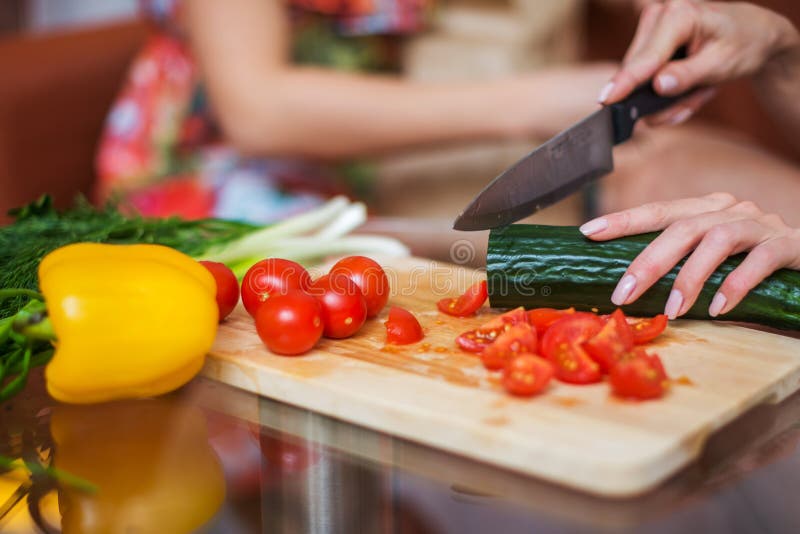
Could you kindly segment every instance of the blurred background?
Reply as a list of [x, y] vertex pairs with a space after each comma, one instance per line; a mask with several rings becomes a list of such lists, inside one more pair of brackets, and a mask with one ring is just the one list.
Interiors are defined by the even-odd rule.
[[[108, 116], [130, 76], [131, 64], [154, 33], [163, 31], [142, 6], [170, 3], [129, 0], [4, 0], [0, 4], [0, 164], [0, 213], [49, 191], [63, 207], [79, 192], [99, 201], [98, 174], [104, 172], [98, 156], [102, 138], [109, 138]], [[443, 0], [435, 2], [427, 2], [425, 28], [405, 33], [394, 41], [392, 53], [398, 76], [419, 82], [457, 82], [502, 79], [557, 66], [592, 61], [616, 61], [621, 58], [633, 34], [641, 2], [630, 0]], [[373, 215], [451, 220], [490, 179], [542, 140], [526, 134], [513, 137], [431, 144], [336, 164], [336, 174], [347, 177], [340, 183], [336, 177], [320, 189], [320, 194], [343, 191], [366, 199]], [[743, 140], [780, 161], [797, 158], [766, 118], [746, 82], [727, 86], [696, 122], [731, 140], [732, 148]], [[652, 141], [631, 156], [620, 156], [620, 173], [646, 174], [643, 161], [655, 160], [682, 143], [694, 145], [691, 135], [683, 139], [671, 132], [663, 143]], [[551, 223], [576, 224], [586, 215], [585, 198], [575, 197], [543, 212], [537, 219]], [[604, 198], [593, 209], [614, 208], [648, 199], [659, 179], [654, 176], [634, 193], [611, 180], [607, 195], [623, 189], [628, 193]], [[196, 194], [177, 187], [169, 192], [158, 190], [138, 199], [137, 207], [159, 205], [154, 214], [170, 214], [172, 198]], [[300, 48], [296, 55], [323, 56], [320, 50], [337, 44], [323, 33], [311, 33], [293, 45]], [[798, 21], [800, 5], [794, 0], [758, 1]], [[290, 187], [315, 181], [316, 170], [303, 177], [304, 167], [291, 167]], [[664, 185], [663, 197], [696, 193], [695, 189]], [[235, 204], [221, 214], [236, 217]], [[208, 215], [190, 208], [188, 215]], [[548, 102], [531, 102], [531, 106], [547, 106]], [[180, 205], [173, 212], [188, 214]], [[348, 58], [346, 49], [336, 57]]]

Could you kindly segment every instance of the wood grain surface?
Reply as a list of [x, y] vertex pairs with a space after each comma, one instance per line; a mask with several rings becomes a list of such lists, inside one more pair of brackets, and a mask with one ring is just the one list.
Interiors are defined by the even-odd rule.
[[609, 395], [609, 385], [573, 386], [554, 382], [544, 394], [530, 399], [511, 398], [475, 356], [458, 351], [453, 340], [461, 332], [478, 326], [499, 312], [486, 309], [475, 318], [460, 319], [438, 314], [434, 303], [443, 296], [455, 294], [483, 275], [476, 271], [414, 258], [384, 261], [394, 290], [390, 302], [415, 312], [427, 334], [424, 341], [405, 347], [385, 347], [384, 313], [369, 322], [355, 337], [345, 340], [322, 340], [315, 350], [299, 358], [271, 355], [257, 336], [253, 322], [240, 306], [221, 327], [203, 372], [207, 376], [239, 388], [417, 442], [600, 495], [618, 497], [631, 496], [649, 490], [697, 457], [709, 435], [753, 406], [765, 402], [778, 402], [800, 388], [800, 340], [734, 325], [695, 321], [674, 321], [664, 335], [653, 343], [674, 383], [665, 399], [643, 403], [621, 401]]

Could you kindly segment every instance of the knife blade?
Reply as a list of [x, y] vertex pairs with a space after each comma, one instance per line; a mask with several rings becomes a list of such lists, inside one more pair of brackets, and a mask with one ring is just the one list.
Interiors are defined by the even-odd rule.
[[[611, 172], [613, 168], [613, 147], [628, 140], [632, 135], [635, 124], [640, 118], [668, 108], [689, 94], [666, 97], [657, 94], [648, 82], [637, 88], [626, 100], [602, 108], [541, 145], [490, 182], [458, 217], [453, 226], [455, 230], [483, 230], [508, 225], [564, 198], [580, 189], [583, 185]], [[680, 50], [672, 59], [685, 58], [685, 51]]]

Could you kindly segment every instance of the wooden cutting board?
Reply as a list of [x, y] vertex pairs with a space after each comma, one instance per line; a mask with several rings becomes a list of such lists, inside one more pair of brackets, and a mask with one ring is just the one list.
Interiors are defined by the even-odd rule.
[[675, 382], [665, 399], [641, 403], [621, 401], [610, 396], [608, 385], [572, 386], [554, 382], [545, 394], [529, 399], [511, 398], [484, 368], [477, 357], [459, 351], [453, 343], [457, 334], [482, 324], [498, 312], [486, 309], [475, 318], [461, 319], [438, 314], [434, 303], [444, 295], [454, 295], [483, 275], [476, 271], [414, 258], [384, 261], [394, 291], [389, 301], [415, 312], [427, 334], [424, 342], [404, 347], [385, 347], [384, 311], [378, 319], [370, 320], [355, 337], [345, 340], [322, 340], [315, 350], [301, 357], [273, 356], [259, 340], [252, 321], [241, 307], [222, 325], [203, 371], [205, 375], [237, 387], [373, 429], [604, 496], [629, 497], [649, 490], [697, 457], [710, 434], [760, 402], [778, 402], [800, 388], [800, 340], [738, 326], [698, 321], [675, 321], [653, 345]]

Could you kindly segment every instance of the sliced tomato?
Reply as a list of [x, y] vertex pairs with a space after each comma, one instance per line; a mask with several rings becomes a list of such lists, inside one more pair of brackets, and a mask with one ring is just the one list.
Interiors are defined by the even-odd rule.
[[424, 334], [420, 324], [414, 315], [410, 312], [402, 308], [396, 306], [392, 306], [389, 311], [388, 318], [384, 323], [387, 331], [387, 344], [404, 345], [414, 343], [423, 339]]
[[474, 284], [463, 294], [457, 298], [445, 298], [438, 301], [437, 306], [440, 311], [446, 314], [458, 317], [465, 317], [473, 315], [484, 304], [488, 297], [487, 282], [483, 280]]
[[668, 386], [668, 379], [662, 363], [658, 355], [647, 353], [643, 348], [636, 348], [630, 355], [615, 365], [610, 374], [610, 383], [614, 394], [620, 397], [627, 398], [642, 399], [640, 400], [659, 398], [664, 394]]
[[600, 332], [584, 343], [583, 347], [592, 359], [600, 365], [602, 371], [608, 373], [620, 359], [633, 348], [634, 344], [632, 329], [629, 325], [625, 316], [621, 309], [617, 309], [610, 316]]
[[538, 342], [535, 329], [527, 323], [521, 323], [511, 326], [497, 337], [495, 341], [486, 347], [481, 354], [481, 359], [485, 367], [490, 370], [499, 370], [504, 368], [507, 363], [515, 357], [521, 354], [531, 354], [536, 353], [538, 346]]
[[561, 310], [553, 308], [538, 308], [527, 311], [527, 313], [529, 322], [535, 327], [540, 337], [543, 336], [547, 329], [558, 320], [567, 315], [574, 314], [576, 309], [570, 308]]
[[668, 319], [666, 315], [661, 314], [651, 318], [644, 318], [628, 319], [632, 330], [634, 343], [638, 345], [647, 343], [658, 337], [667, 327]]
[[554, 373], [554, 369], [551, 363], [544, 359], [530, 354], [523, 354], [513, 358], [505, 367], [503, 375], [503, 386], [509, 393], [519, 396], [531, 396], [543, 390], [551, 380]]
[[564, 382], [578, 384], [585, 384], [599, 381], [602, 377], [600, 366], [593, 360], [583, 348], [583, 344], [597, 334], [603, 327], [603, 321], [594, 314], [582, 312], [576, 312], [560, 319], [551, 325], [542, 339], [540, 351], [555, 367], [555, 374], [558, 379]]
[[524, 308], [520, 307], [494, 318], [477, 329], [468, 331], [463, 333], [456, 338], [456, 344], [463, 350], [467, 352], [477, 353], [481, 353], [488, 345], [492, 344], [497, 337], [508, 328], [516, 324], [527, 323], [528, 319]]

